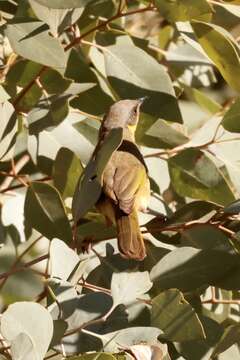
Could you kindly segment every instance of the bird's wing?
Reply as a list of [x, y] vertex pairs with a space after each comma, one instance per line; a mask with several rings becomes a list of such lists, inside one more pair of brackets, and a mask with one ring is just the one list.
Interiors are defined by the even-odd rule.
[[124, 152], [124, 153], [120, 151], [115, 153], [104, 172], [103, 181], [103, 190], [107, 196], [109, 196], [114, 202], [118, 204], [121, 210], [128, 214], [132, 211], [138, 194], [144, 188], [145, 184], [148, 180], [145, 168], [142, 163], [131, 154]]

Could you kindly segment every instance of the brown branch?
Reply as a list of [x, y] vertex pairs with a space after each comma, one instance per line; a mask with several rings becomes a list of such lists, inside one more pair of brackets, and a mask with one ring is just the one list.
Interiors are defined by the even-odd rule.
[[36, 81], [48, 68], [47, 66], [43, 66], [39, 71], [35, 77], [21, 90], [17, 96], [13, 101], [12, 103], [16, 110], [18, 104], [25, 95], [31, 88], [35, 83]]
[[48, 259], [49, 255], [47, 254], [41, 256], [40, 257], [33, 260], [27, 263], [26, 263], [22, 266], [18, 268], [14, 268], [8, 271], [9, 272], [1, 273], [0, 276], [0, 280], [3, 279], [7, 278], [12, 275], [19, 272], [24, 271], [29, 268], [33, 265], [34, 265], [44, 260]]
[[91, 34], [91, 33], [101, 29], [102, 28], [106, 27], [109, 23], [117, 19], [128, 16], [148, 11], [152, 11], [156, 10], [155, 6], [154, 6], [150, 4], [150, 5], [144, 8], [142, 8], [134, 10], [127, 12], [122, 13], [118, 11], [115, 15], [103, 22], [97, 25], [91, 29], [87, 31], [80, 36], [75, 38], [72, 42], [67, 45], [64, 50], [66, 51], [73, 47], [81, 42], [81, 40]]
[[[9, 174], [6, 178], [2, 183], [0, 187], [0, 193], [2, 193], [6, 191], [6, 188], [7, 190], [14, 179], [20, 180], [19, 179], [18, 172], [27, 164], [30, 158], [31, 157], [27, 154], [25, 154], [18, 160], [16, 164], [12, 162], [12, 169]], [[3, 174], [5, 172], [1, 172], [3, 176]], [[23, 184], [22, 185], [23, 187]]]
[[[0, 194], [6, 193], [6, 192], [10, 191], [24, 187], [24, 185], [22, 184], [18, 184], [20, 185], [15, 185], [2, 190], [0, 190]], [[51, 180], [51, 177], [47, 176], [39, 179], [37, 179], [33, 181], [38, 181], [42, 182]], [[29, 181], [27, 183], [29, 186], [31, 182]]]

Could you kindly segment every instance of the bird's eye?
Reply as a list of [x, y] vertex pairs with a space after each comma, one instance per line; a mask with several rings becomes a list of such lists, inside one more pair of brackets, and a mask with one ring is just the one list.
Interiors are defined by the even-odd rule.
[[137, 114], [137, 108], [136, 108], [133, 110], [134, 114]]

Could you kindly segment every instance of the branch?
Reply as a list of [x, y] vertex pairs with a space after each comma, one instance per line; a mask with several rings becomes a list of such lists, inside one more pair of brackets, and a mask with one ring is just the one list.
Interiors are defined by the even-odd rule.
[[156, 7], [151, 4], [150, 5], [144, 8], [142, 8], [123, 13], [118, 11], [115, 15], [105, 21], [101, 23], [89, 30], [84, 33], [80, 36], [75, 38], [72, 42], [67, 45], [64, 50], [66, 51], [73, 47], [81, 42], [82, 38], [83, 39], [92, 33], [105, 27], [111, 22], [117, 19], [128, 16], [148, 11], [152, 11], [156, 10]]
[[3, 279], [7, 278], [12, 275], [19, 272], [24, 271], [28, 268], [40, 262], [49, 258], [49, 256], [50, 255], [46, 254], [40, 257], [33, 260], [27, 263], [26, 263], [22, 266], [18, 268], [13, 268], [7, 272], [3, 273], [0, 274], [0, 280]]
[[18, 104], [25, 95], [35, 83], [36, 81], [48, 68], [47, 66], [43, 66], [39, 71], [35, 77], [22, 89], [12, 103], [16, 110]]
[[[7, 189], [0, 190], [0, 194], [6, 193], [6, 192], [21, 188], [25, 186], [26, 185], [20, 184], [19, 185], [15, 185], [11, 187], [5, 188]], [[37, 179], [33, 181], [38, 181], [42, 182], [51, 180], [52, 179], [48, 176], [38, 179]], [[25, 183], [28, 185], [30, 185], [31, 182], [29, 181]]]

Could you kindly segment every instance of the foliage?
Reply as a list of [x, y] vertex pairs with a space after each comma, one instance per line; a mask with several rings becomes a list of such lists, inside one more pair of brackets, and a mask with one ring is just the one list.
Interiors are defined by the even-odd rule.
[[[0, 2], [0, 67], [0, 199], [1, 203], [0, 238], [0, 359], [25, 360], [69, 359], [73, 360], [176, 359], [197, 360], [218, 359], [239, 359], [240, 281], [240, 134], [240, 59], [239, 34], [240, 0], [228, 0], [154, 0], [7, 0]], [[148, 100], [144, 103], [136, 133], [136, 139], [148, 166], [151, 183], [150, 213], [139, 215], [147, 249], [147, 257], [141, 262], [123, 259], [117, 250], [115, 226], [108, 227], [94, 206], [101, 191], [100, 181], [104, 168], [112, 153], [123, 141], [120, 128], [112, 131], [94, 162], [87, 164], [96, 143], [101, 120], [111, 104], [122, 98], [136, 98], [148, 95]]]

